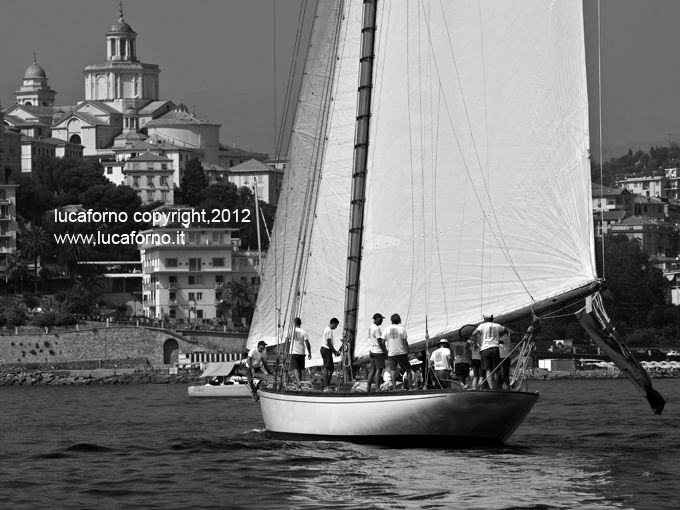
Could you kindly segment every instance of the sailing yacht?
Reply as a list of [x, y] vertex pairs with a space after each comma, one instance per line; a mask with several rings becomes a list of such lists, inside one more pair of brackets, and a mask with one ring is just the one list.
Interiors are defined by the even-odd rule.
[[[261, 341], [282, 346], [291, 335], [295, 317], [301, 317], [313, 346], [312, 364], [320, 364], [319, 348], [323, 329], [331, 317], [341, 316], [346, 349], [341, 372], [351, 374], [350, 364], [368, 356], [366, 333], [374, 313], [402, 315], [412, 352], [432, 348], [441, 339], [458, 340], [491, 313], [499, 323], [544, 315], [587, 300], [582, 314], [592, 335], [622, 363], [630, 364], [629, 376], [647, 395], [655, 412], [663, 408], [641, 366], [631, 361], [608, 322], [597, 296], [602, 284], [596, 273], [590, 191], [588, 114], [582, 0], [509, 2], [504, 0], [418, 1], [318, 1], [289, 150], [289, 164], [248, 345]], [[484, 391], [461, 388], [381, 393], [352, 393], [346, 383], [330, 393], [288, 390], [285, 370], [268, 386], [258, 390], [266, 429], [277, 433], [376, 441], [505, 443], [531, 410], [539, 396], [516, 385], [514, 391]], [[523, 335], [521, 370], [531, 349], [531, 327]]]

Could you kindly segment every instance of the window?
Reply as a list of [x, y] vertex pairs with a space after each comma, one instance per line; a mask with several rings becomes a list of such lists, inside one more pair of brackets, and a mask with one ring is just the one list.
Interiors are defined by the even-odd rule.
[[115, 56], [116, 52], [116, 48], [115, 39], [111, 39], [110, 42], [110, 50], [111, 56]]
[[172, 284], [177, 284], [177, 276], [170, 276], [169, 279], [169, 283]]
[[224, 258], [214, 258], [213, 257], [212, 262], [213, 267], [224, 267], [225, 265]]
[[133, 176], [133, 187], [139, 187], [139, 177], [137, 176]]
[[169, 295], [169, 299], [172, 300], [176, 300], [176, 292], [170, 292]]
[[[199, 234], [198, 232], [189, 232], [188, 235], [189, 244], [198, 244]], [[197, 259], [192, 259], [195, 260]]]
[[112, 175], [113, 173], [113, 168], [111, 167], [107, 167], [107, 175]]
[[196, 313], [196, 317], [199, 319], [203, 319], [203, 310], [197, 310]]
[[176, 258], [167, 258], [165, 261], [165, 265], [167, 268], [174, 267], [178, 267], [178, 259]]
[[212, 232], [212, 239], [213, 243], [220, 243], [221, 241], [221, 233], [219, 232]]
[[161, 165], [161, 169], [163, 170], [167, 170], [167, 165], [166, 163], [162, 163]]
[[154, 192], [152, 191], [147, 191], [147, 200], [149, 201], [153, 201], [154, 199]]
[[223, 283], [224, 281], [224, 276], [222, 275], [216, 275], [215, 278], [216, 283]]
[[243, 283], [247, 283], [247, 279], [248, 281], [247, 277], [241, 277], [241, 282]]
[[191, 301], [195, 301], [195, 293], [193, 292], [189, 292], [188, 295], [188, 300]]
[[197, 292], [196, 295], [196, 301], [202, 301], [203, 299], [203, 293], [201, 292]]
[[260, 283], [260, 278], [258, 277], [252, 277], [251, 281], [252, 285], [259, 285]]
[[169, 314], [170, 318], [176, 318], [176, 310], [172, 309], [173, 310], [170, 310]]
[[203, 276], [197, 276], [192, 275], [188, 276], [188, 282], [190, 285], [194, 285], [203, 284]]
[[215, 295], [215, 299], [219, 301], [220, 300], [222, 300], [223, 293], [221, 292], [216, 292]]
[[166, 177], [160, 177], [160, 185], [163, 186], [167, 187], [168, 185], [168, 178]]
[[150, 187], [154, 187], [154, 180], [153, 176], [147, 176], [147, 186]]
[[162, 191], [161, 193], [163, 202], [167, 202], [168, 200], [168, 192], [166, 191]]
[[201, 258], [189, 258], [189, 270], [194, 271], [200, 271], [201, 269]]

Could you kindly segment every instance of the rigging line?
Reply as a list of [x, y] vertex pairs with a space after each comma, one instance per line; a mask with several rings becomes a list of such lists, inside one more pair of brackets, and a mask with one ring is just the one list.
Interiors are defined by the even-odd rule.
[[[407, 108], [408, 123], [409, 143], [409, 164], [410, 176], [411, 198], [411, 218], [415, 219], [414, 195], [413, 154], [412, 126], [411, 111], [411, 89], [409, 85], [410, 73], [410, 26], [409, 19], [408, 4], [406, 4], [406, 66]], [[413, 300], [413, 293], [415, 272], [416, 260], [416, 242], [415, 221], [412, 221], [412, 245], [411, 268], [411, 282], [409, 292], [409, 305], [407, 311], [407, 324], [410, 317]]]
[[276, 55], [276, 50], [277, 46], [276, 41], [276, 1], [273, 4], [273, 40], [274, 46], [273, 50], [274, 56], [273, 70], [274, 100], [274, 120], [273, 124], [274, 136], [273, 143], [274, 141], [274, 156], [277, 160], [279, 156], [276, 151], [277, 141], [277, 87], [276, 89], [277, 81], [277, 68], [276, 64], [277, 60]]
[[421, 186], [421, 220], [423, 259], [423, 265], [424, 275], [423, 282], [425, 309], [425, 315], [428, 316], [429, 298], [428, 290], [427, 251], [426, 225], [425, 216], [425, 192], [426, 188], [425, 181], [425, 162], [424, 164], [425, 153], [424, 132], [423, 125], [424, 121], [423, 108], [423, 93], [424, 89], [422, 81], [423, 75], [420, 56], [421, 54], [421, 36], [420, 29], [421, 23], [420, 21], [421, 9], [417, 8], [418, 15], [417, 20], [418, 52], [419, 60], [418, 58], [419, 100], [420, 123], [419, 127], [420, 135], [420, 164]]
[[[437, 208], [435, 205], [433, 208], [434, 213], [433, 215], [435, 231], [435, 235], [437, 250], [436, 249], [439, 265], [439, 269], [443, 300], [446, 319], [446, 324], [445, 328], [448, 328], [449, 318], [445, 284], [443, 272], [443, 267], [439, 242]], [[436, 114], [436, 126], [435, 133], [433, 137], [434, 142], [433, 182], [433, 193], [436, 204], [437, 188], [437, 182], [439, 129], [439, 119], [440, 121], [439, 109], [441, 94], [441, 83], [438, 92]], [[454, 301], [455, 303], [456, 286], [453, 286]], [[458, 256], [460, 256], [460, 250], [458, 250]]]
[[306, 10], [307, 0], [303, 0], [300, 5], [300, 9], [296, 35], [294, 46], [293, 57], [291, 61], [284, 103], [284, 109], [281, 122], [281, 128], [279, 132], [280, 139], [277, 141], [276, 152], [276, 157], [280, 156], [283, 144], [284, 129], [287, 122], [290, 106], [295, 73], [297, 66], [297, 62], [300, 56], [299, 54], [302, 35], [302, 26], [304, 26], [304, 19]]
[[602, 187], [603, 185], [603, 150], [602, 127], [602, 89], [601, 66], [601, 23], [600, 0], [598, 0], [598, 12], [597, 16], [598, 26], [597, 35], [598, 33], [598, 95], [599, 133], [599, 149], [600, 171], [600, 203], [601, 247], [601, 258], [602, 278], [605, 279], [605, 262], [604, 258], [605, 254], [604, 216], [603, 199], [603, 195], [604, 191]]
[[[492, 235], [516, 277], [518, 281], [532, 301], [536, 301], [524, 283], [514, 263], [511, 258], [502, 234], [499, 227], [498, 236], [492, 227], [491, 231]], [[462, 92], [462, 86], [453, 49], [449, 30], [440, 0], [440, 4], [442, 11], [442, 16], [447, 34], [449, 34], [449, 40], [452, 58], [458, 81], [459, 88]], [[459, 151], [462, 156], [462, 149], [459, 138], [458, 138], [446, 97], [444, 95], [444, 102], [447, 112], [454, 134]], [[479, 167], [481, 170], [481, 164], [474, 137], [471, 138], [473, 149]], [[472, 188], [475, 196], [480, 207], [484, 210], [480, 196], [473, 184]], [[470, 122], [469, 115], [464, 97], [462, 97], [462, 102], [469, 128]], [[426, 23], [430, 47], [434, 50], [434, 45], [432, 41], [429, 23]], [[465, 162], [465, 167], [468, 178], [472, 182], [469, 165]], [[484, 186], [488, 198], [488, 189], [483, 173], [480, 172]], [[439, 72], [439, 68], [436, 57], [434, 60], [438, 76], [442, 76]], [[496, 221], [497, 226], [499, 226], [498, 220], [492, 205], [491, 210]], [[489, 222], [484, 214], [485, 222]]]

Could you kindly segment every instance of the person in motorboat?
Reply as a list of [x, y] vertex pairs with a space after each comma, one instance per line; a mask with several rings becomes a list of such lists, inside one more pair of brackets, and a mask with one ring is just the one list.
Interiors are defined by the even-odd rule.
[[214, 386], [218, 386], [222, 384], [223, 384], [224, 378], [225, 377], [219, 376], [214, 376], [216, 377], [212, 377], [209, 381], [209, 385]]
[[370, 366], [367, 378], [367, 392], [371, 392], [372, 385], [375, 383], [376, 388], [380, 389], [380, 383], [385, 366], [385, 362], [387, 355], [387, 349], [382, 337], [381, 326], [384, 318], [380, 313], [376, 313], [373, 317], [374, 322], [369, 328], [367, 333], [370, 350], [369, 354], [370, 358]]
[[499, 324], [493, 322], [494, 317], [490, 314], [486, 314], [482, 316], [484, 321], [476, 328], [471, 337], [470, 340], [478, 344], [480, 349], [482, 378], [483, 378], [482, 389], [486, 388], [487, 380], [492, 390], [500, 387], [500, 374], [496, 369], [500, 363], [499, 343], [501, 335], [507, 332], [507, 329]]
[[405, 372], [405, 378], [409, 388], [412, 388], [412, 369], [408, 358], [409, 348], [407, 341], [408, 337], [406, 330], [401, 324], [401, 319], [399, 315], [395, 313], [390, 318], [392, 324], [383, 330], [382, 336], [386, 344], [388, 351], [388, 361], [392, 384], [392, 388], [396, 391], [396, 383], [400, 366]]
[[253, 381], [254, 376], [264, 376], [263, 368], [267, 374], [271, 374], [271, 370], [268, 368], [266, 353], [266, 343], [263, 341], [259, 341], [256, 347], [253, 348], [249, 351], [246, 363], [246, 376], [248, 380], [248, 385], [255, 401], [259, 400], [257, 393], [257, 388]]
[[452, 361], [451, 357], [450, 344], [448, 340], [442, 339], [437, 343], [438, 348], [433, 352], [430, 358], [430, 363], [434, 370], [435, 375], [437, 379], [436, 384], [442, 388], [449, 388], [450, 386], [449, 382], [451, 375]]
[[335, 349], [333, 342], [333, 333], [339, 324], [339, 320], [336, 318], [332, 318], [323, 333], [320, 351], [323, 362], [323, 370], [322, 391], [330, 387], [330, 383], [334, 370], [334, 363], [333, 356], [340, 356], [340, 352]]
[[310, 361], [312, 357], [311, 348], [307, 332], [300, 327], [302, 323], [300, 318], [295, 318], [295, 329], [293, 335], [293, 340], [292, 344], [290, 365], [296, 381], [296, 385], [298, 389], [300, 388], [302, 376], [302, 372], [305, 368], [305, 347], [308, 354], [308, 358]]

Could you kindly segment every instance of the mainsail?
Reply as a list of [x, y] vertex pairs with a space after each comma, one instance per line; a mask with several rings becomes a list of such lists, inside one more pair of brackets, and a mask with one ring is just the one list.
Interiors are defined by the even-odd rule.
[[[588, 151], [589, 138], [582, 8], [581, 0], [546, 2], [542, 0], [511, 2], [500, 0], [446, 2], [378, 2], [373, 110], [369, 153], [366, 213], [356, 355], [366, 354], [364, 335], [374, 313], [399, 313], [414, 341], [425, 337], [426, 316], [430, 335], [443, 334], [480, 319], [483, 313], [504, 314], [596, 280], [590, 195]], [[278, 208], [275, 232], [249, 342], [277, 342], [278, 309], [287, 324], [298, 315], [316, 347], [331, 316], [342, 318], [347, 250], [347, 226], [351, 178], [362, 1], [354, 0], [340, 3], [320, 1], [294, 128], [285, 193]], [[305, 206], [314, 222], [305, 223]]]

